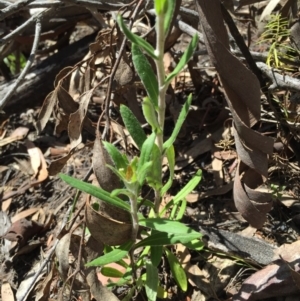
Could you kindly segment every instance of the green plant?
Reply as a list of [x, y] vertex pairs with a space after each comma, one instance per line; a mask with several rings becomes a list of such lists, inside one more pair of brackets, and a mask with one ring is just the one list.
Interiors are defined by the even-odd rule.
[[270, 44], [270, 49], [269, 47], [266, 63], [268, 66], [287, 70], [293, 70], [293, 68], [288, 65], [289, 61], [294, 61], [298, 54], [295, 48], [291, 47], [288, 39], [290, 35], [290, 32], [287, 19], [280, 16], [280, 14], [270, 15], [270, 21], [266, 24], [265, 29], [260, 38], [259, 42], [260, 44], [265, 43]]
[[275, 184], [270, 184], [270, 187], [273, 198], [280, 200], [282, 198], [284, 191], [286, 187], [287, 186], [283, 186]]
[[[177, 258], [172, 252], [172, 245], [182, 243], [192, 249], [199, 250], [203, 248], [200, 233], [191, 229], [180, 222], [186, 207], [185, 197], [197, 186], [201, 179], [201, 169], [164, 208], [160, 210], [161, 201], [172, 185], [174, 175], [175, 159], [174, 142], [187, 115], [192, 99], [190, 94], [183, 107], [170, 138], [164, 142], [165, 103], [166, 91], [171, 81], [184, 67], [193, 54], [198, 42], [198, 35], [194, 36], [174, 71], [166, 77], [163, 62], [165, 40], [173, 14], [175, 5], [175, 0], [155, 0], [156, 22], [156, 32], [157, 40], [155, 49], [145, 40], [134, 34], [125, 26], [121, 16], [117, 19], [118, 24], [128, 40], [132, 42], [132, 57], [135, 68], [145, 88], [147, 95], [144, 99], [142, 105], [143, 113], [153, 132], [148, 137], [129, 108], [125, 106], [120, 106], [120, 112], [126, 127], [140, 150], [140, 155], [130, 160], [113, 145], [103, 141], [103, 145], [115, 165], [109, 167], [121, 180], [125, 187], [108, 192], [103, 189], [62, 174], [61, 178], [70, 185], [103, 201], [130, 213], [132, 224], [131, 238], [123, 245], [116, 247], [106, 246], [104, 255], [88, 263], [87, 266], [104, 266], [112, 262], [116, 262], [128, 269], [117, 284], [132, 283], [132, 293], [144, 287], [149, 300], [156, 300], [157, 296], [163, 297], [165, 293], [159, 284], [158, 267], [163, 253], [168, 261], [174, 278], [178, 285], [184, 292], [187, 288], [187, 277]], [[141, 198], [141, 192], [143, 185], [147, 185], [154, 190], [154, 202]], [[162, 161], [166, 156], [169, 166], [169, 178], [165, 184], [162, 179]], [[112, 276], [121, 274], [112, 268], [104, 267], [102, 273]], [[138, 210], [141, 204], [148, 207], [148, 218], [144, 217]], [[146, 55], [155, 61], [156, 68], [156, 75], [153, 70]], [[131, 265], [126, 264], [122, 259], [131, 254]], [[143, 249], [135, 258], [132, 253], [139, 248]], [[141, 268], [145, 268], [143, 273], [139, 276], [134, 272]], [[166, 211], [170, 212], [168, 218], [163, 217]], [[138, 232], [141, 239], [137, 240]], [[130, 299], [130, 292], [126, 298]], [[125, 197], [129, 202], [123, 201]]]
[[[19, 64], [21, 70], [22, 69], [25, 67], [26, 63], [26, 58], [21, 52], [18, 59], [16, 54], [13, 53], [4, 58], [4, 63], [9, 67], [10, 71], [13, 75], [15, 75], [17, 71], [17, 64]], [[18, 61], [19, 59], [19, 63]]]

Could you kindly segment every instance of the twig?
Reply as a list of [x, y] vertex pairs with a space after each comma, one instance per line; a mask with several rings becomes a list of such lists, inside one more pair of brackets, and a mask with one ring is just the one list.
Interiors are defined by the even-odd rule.
[[35, 32], [35, 36], [33, 44], [30, 55], [24, 68], [18, 78], [4, 97], [4, 98], [0, 100], [0, 110], [3, 109], [6, 104], [12, 96], [15, 91], [20, 83], [22, 82], [30, 68], [34, 60], [36, 52], [38, 48], [39, 40], [41, 33], [41, 22], [40, 18], [37, 18], [36, 23]]
[[20, 10], [31, 2], [35, 1], [33, 0], [20, 0], [8, 6], [0, 11], [0, 21], [4, 20], [7, 17], [11, 15]]
[[271, 87], [270, 85], [269, 90], [273, 90], [277, 88], [286, 89], [288, 89], [296, 92], [300, 92], [300, 80], [286, 75], [282, 75], [278, 73], [277, 73], [269, 67], [265, 63], [259, 62], [257, 62], [256, 64], [258, 68], [262, 71], [262, 73], [268, 77], [272, 82]]
[[37, 19], [40, 15], [40, 13], [37, 13], [31, 17], [25, 22], [14, 30], [8, 34], [4, 37], [0, 39], [0, 46], [3, 45], [12, 39], [16, 36], [24, 31], [27, 27], [33, 23], [35, 23]]

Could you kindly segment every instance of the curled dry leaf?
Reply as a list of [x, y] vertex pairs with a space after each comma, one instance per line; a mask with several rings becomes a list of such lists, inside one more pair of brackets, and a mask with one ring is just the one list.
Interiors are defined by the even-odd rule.
[[11, 225], [7, 232], [2, 236], [3, 238], [13, 242], [17, 242], [17, 246], [19, 249], [25, 245], [29, 239], [30, 239], [35, 235], [39, 233], [40, 233], [43, 228], [44, 227], [40, 224], [36, 222], [27, 220], [28, 219], [20, 219]]
[[101, 188], [111, 193], [115, 189], [121, 188], [121, 183], [119, 177], [106, 165], [113, 165], [113, 162], [110, 156], [104, 147], [102, 141], [99, 131], [97, 130], [96, 134], [96, 138], [94, 143], [93, 156], [92, 161], [94, 173]]
[[[234, 127], [233, 129], [237, 151], [240, 161], [234, 183], [234, 200], [237, 208], [245, 219], [254, 227], [259, 228], [262, 226], [266, 218], [266, 213], [272, 208], [272, 203], [271, 194], [265, 193], [261, 193], [258, 189], [265, 182], [267, 175], [267, 168], [268, 156], [273, 152], [273, 139], [262, 135], [251, 128], [260, 120], [260, 86], [258, 81], [254, 74], [241, 63], [230, 51], [228, 36], [224, 25], [219, 1], [213, 1], [197, 0], [197, 8], [200, 16], [200, 20], [205, 38], [205, 42], [210, 58], [218, 72], [220, 80], [223, 86], [226, 98], [234, 120]], [[234, 74], [231, 70], [235, 70]]]
[[[87, 225], [89, 229], [91, 234], [98, 242], [113, 246], [114, 245], [120, 245], [130, 240], [132, 232], [132, 228], [131, 217], [129, 213], [119, 208], [110, 205], [100, 201], [100, 208], [97, 212], [93, 207], [90, 196], [87, 196]], [[99, 203], [98, 199], [92, 198], [92, 202]]]

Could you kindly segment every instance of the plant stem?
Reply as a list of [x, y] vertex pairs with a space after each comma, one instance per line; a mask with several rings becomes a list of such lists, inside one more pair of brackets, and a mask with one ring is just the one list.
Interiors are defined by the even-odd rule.
[[[165, 101], [165, 97], [167, 86], [165, 83], [165, 78], [164, 61], [163, 63], [165, 41], [164, 22], [164, 15], [158, 14], [156, 22], [156, 32], [157, 36], [156, 45], [156, 53], [159, 58], [155, 61], [156, 65], [159, 92], [158, 101], [158, 123], [160, 127], [161, 131], [158, 131], [156, 138], [156, 143], [159, 148], [161, 156], [161, 163], [162, 165], [163, 153], [163, 137], [165, 116], [165, 112], [166, 106]], [[159, 212], [159, 208], [161, 200], [161, 194], [160, 190], [155, 190], [155, 208], [154, 210], [156, 214]]]
[[136, 241], [139, 226], [138, 222], [137, 205], [137, 198], [135, 194], [134, 198], [131, 198], [130, 200], [131, 208], [132, 226], [132, 240], [135, 241]]

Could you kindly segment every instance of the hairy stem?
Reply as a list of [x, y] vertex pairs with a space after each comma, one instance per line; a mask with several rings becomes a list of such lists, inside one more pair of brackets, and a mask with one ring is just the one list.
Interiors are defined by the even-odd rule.
[[[155, 61], [156, 65], [159, 91], [158, 102], [158, 123], [161, 130], [162, 131], [158, 131], [156, 139], [156, 143], [159, 148], [161, 155], [161, 164], [163, 157], [162, 155], [163, 151], [163, 133], [165, 117], [165, 111], [166, 107], [165, 100], [165, 96], [167, 87], [165, 84], [165, 73], [163, 60], [164, 54], [165, 39], [164, 24], [164, 17], [161, 15], [157, 15], [156, 26], [157, 41], [156, 42], [156, 54], [159, 58]], [[155, 211], [156, 215], [159, 211], [159, 208], [161, 200], [161, 194], [160, 190], [155, 190]]]
[[130, 199], [131, 210], [132, 226], [132, 240], [135, 241], [136, 241], [139, 226], [138, 222], [137, 205], [137, 199], [136, 194], [134, 197]]

